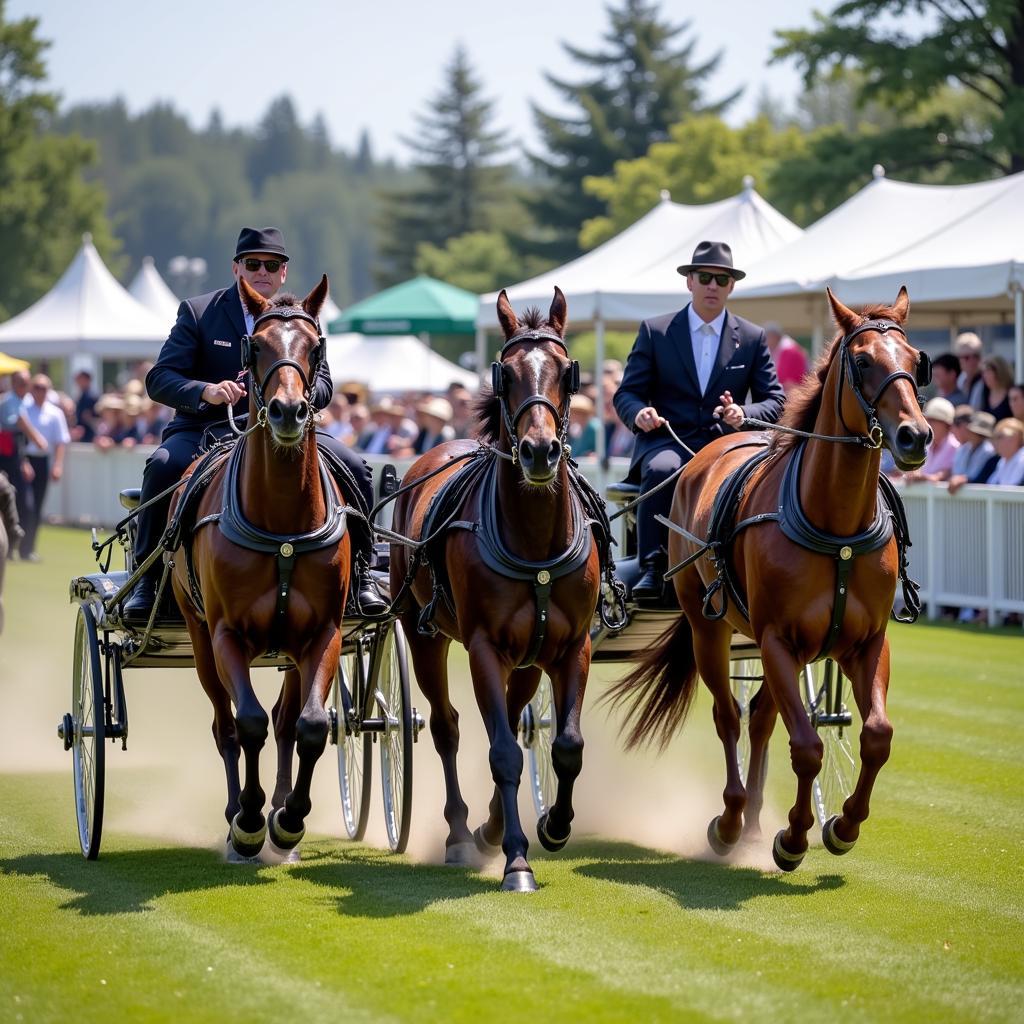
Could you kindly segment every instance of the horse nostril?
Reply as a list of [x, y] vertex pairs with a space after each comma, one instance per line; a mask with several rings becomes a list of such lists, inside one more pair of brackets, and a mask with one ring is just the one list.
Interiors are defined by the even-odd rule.
[[923, 452], [927, 444], [931, 442], [932, 433], [930, 429], [926, 433], [922, 433], [909, 423], [902, 423], [896, 431], [896, 442], [899, 450], [908, 454]]
[[309, 414], [309, 405], [304, 399], [298, 403], [296, 411], [296, 418], [297, 422], [301, 423], [305, 421]]
[[558, 462], [561, 456], [562, 448], [558, 438], [551, 440], [547, 454], [547, 462], [549, 467], [554, 467]]
[[268, 417], [272, 420], [276, 422], [281, 420], [283, 416], [283, 407], [281, 402], [275, 397], [268, 403], [267, 407]]
[[519, 454], [520, 462], [526, 467], [532, 467], [534, 454], [532, 445], [530, 445], [528, 441], [524, 439], [519, 443]]

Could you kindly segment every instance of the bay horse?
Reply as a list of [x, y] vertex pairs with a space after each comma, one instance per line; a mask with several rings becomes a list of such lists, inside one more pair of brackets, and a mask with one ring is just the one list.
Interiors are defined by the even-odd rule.
[[[345, 498], [322, 468], [314, 433], [315, 410], [310, 404], [311, 384], [325, 349], [317, 318], [329, 291], [326, 275], [301, 303], [290, 295], [267, 301], [240, 278], [242, 302], [254, 318], [254, 331], [242, 341], [242, 361], [249, 374], [249, 426], [228, 459], [222, 460], [199, 499], [192, 538], [175, 553], [172, 581], [191, 638], [199, 680], [214, 708], [213, 735], [226, 771], [229, 842], [238, 858], [258, 855], [267, 836], [280, 851], [292, 850], [303, 837], [313, 768], [328, 742], [329, 719], [324, 704], [339, 663], [342, 618], [353, 559], [345, 519]], [[269, 824], [263, 813], [265, 795], [259, 780], [258, 758], [268, 736], [268, 718], [253, 689], [249, 671], [253, 661], [269, 651], [292, 661], [273, 712], [278, 751], [278, 771]], [[292, 787], [292, 753], [298, 749], [298, 778]], [[245, 782], [240, 785], [239, 760], [245, 755]]]
[[[921, 412], [917, 388], [930, 380], [928, 356], [909, 346], [904, 328], [910, 305], [905, 287], [891, 307], [874, 306], [857, 315], [827, 290], [838, 334], [800, 390], [791, 395], [780, 425], [796, 433], [776, 432], [769, 443], [747, 432], [715, 439], [689, 462], [677, 482], [671, 513], [669, 550], [674, 586], [682, 613], [640, 665], [608, 694], [613, 703], [626, 704], [629, 747], [654, 738], [666, 744], [683, 721], [701, 676], [714, 698], [714, 721], [727, 758], [724, 812], [709, 824], [708, 839], [716, 853], [726, 854], [742, 834], [758, 835], [767, 744], [778, 712], [788, 730], [797, 790], [788, 825], [775, 837], [773, 856], [780, 869], [793, 870], [805, 856], [812, 819], [811, 786], [822, 765], [823, 746], [802, 706], [797, 677], [805, 665], [828, 654], [849, 678], [862, 721], [859, 778], [841, 813], [824, 824], [822, 841], [831, 854], [845, 854], [858, 839], [877, 774], [890, 754], [892, 729], [885, 710], [891, 663], [886, 630], [898, 578], [916, 590], [906, 577], [901, 501], [890, 486], [880, 491], [881, 447], [888, 447], [899, 469], [910, 470], [922, 464], [932, 434]], [[745, 789], [735, 757], [741, 719], [730, 689], [730, 643], [734, 630], [753, 638], [761, 651], [765, 682], [751, 707], [749, 771]]]
[[[505, 340], [499, 360], [492, 365], [492, 383], [476, 401], [482, 439], [444, 442], [418, 459], [406, 475], [394, 509], [393, 529], [414, 540], [435, 539], [412, 552], [402, 543], [392, 543], [390, 570], [395, 606], [404, 624], [418, 684], [431, 705], [430, 729], [445, 777], [446, 864], [473, 864], [478, 854], [506, 854], [502, 890], [532, 891], [537, 888], [516, 801], [524, 761], [516, 734], [522, 711], [536, 691], [543, 670], [552, 680], [556, 720], [552, 758], [558, 781], [556, 800], [536, 824], [539, 841], [548, 851], [562, 849], [571, 834], [573, 785], [582, 768], [583, 742], [580, 719], [591, 656], [589, 628], [596, 606], [602, 567], [591, 508], [568, 461], [567, 433], [570, 397], [579, 387], [579, 364], [569, 358], [564, 340], [567, 312], [564, 294], [557, 288], [546, 319], [531, 309], [520, 322], [502, 290], [496, 310]], [[486, 821], [471, 834], [456, 767], [459, 740], [458, 715], [448, 694], [447, 653], [453, 639], [468, 650], [474, 692], [488, 735], [490, 767], [495, 786]]]

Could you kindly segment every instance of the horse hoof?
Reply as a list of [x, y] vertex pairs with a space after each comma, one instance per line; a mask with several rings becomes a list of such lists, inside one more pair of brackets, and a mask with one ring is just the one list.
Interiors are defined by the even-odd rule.
[[243, 860], [234, 862], [244, 862], [256, 858], [263, 847], [267, 832], [267, 827], [265, 823], [257, 832], [248, 832], [242, 829], [238, 823], [237, 813], [230, 824], [229, 838], [230, 848]]
[[301, 862], [301, 854], [298, 848], [284, 849], [276, 845], [272, 838], [268, 836], [260, 856], [261, 863], [274, 866], [295, 864]]
[[495, 858], [501, 854], [502, 850], [500, 846], [491, 844], [483, 835], [483, 826], [479, 826], [473, 833], [473, 839], [477, 850], [485, 857], [489, 859]]
[[835, 825], [839, 818], [836, 814], [828, 819], [823, 827], [822, 834], [823, 845], [827, 851], [836, 856], [841, 856], [847, 853], [855, 844], [856, 840], [849, 842], [843, 840], [835, 834]]
[[480, 854], [474, 842], [463, 841], [446, 846], [444, 863], [448, 866], [475, 867], [479, 864]]
[[278, 808], [271, 812], [268, 822], [270, 842], [280, 851], [289, 851], [296, 847], [305, 835], [304, 825], [296, 832], [291, 832], [283, 828], [279, 820], [284, 808]]
[[719, 832], [719, 828], [720, 816], [716, 816], [709, 824], [707, 832], [707, 837], [710, 848], [717, 855], [721, 857], [727, 856], [735, 848], [735, 843], [729, 843], [723, 840]]
[[564, 838], [559, 839], [552, 836], [548, 830], [548, 826], [550, 815], [550, 811], [545, 811], [538, 820], [536, 826], [538, 839], [544, 849], [550, 852], [559, 852], [565, 847], [571, 834], [571, 828]]
[[778, 832], [773, 843], [773, 858], [776, 864], [782, 871], [789, 872], [794, 870], [800, 865], [804, 858], [805, 852], [797, 854], [792, 853], [784, 848], [781, 841], [785, 831], [784, 829]]
[[534, 892], [539, 889], [532, 870], [517, 870], [506, 873], [502, 881], [501, 890], [509, 892]]

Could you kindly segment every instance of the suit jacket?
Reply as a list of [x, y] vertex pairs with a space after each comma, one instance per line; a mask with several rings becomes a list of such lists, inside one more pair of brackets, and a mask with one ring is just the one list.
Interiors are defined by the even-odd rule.
[[[227, 405], [211, 405], [202, 400], [202, 391], [207, 384], [236, 379], [241, 371], [241, 339], [246, 333], [245, 319], [237, 286], [233, 286], [185, 300], [180, 304], [176, 322], [146, 378], [147, 391], [152, 400], [176, 409], [176, 414], [164, 431], [164, 437], [188, 429], [205, 429], [209, 424], [227, 421]], [[325, 408], [333, 395], [333, 384], [326, 358], [321, 363], [312, 383], [312, 403], [318, 408]], [[247, 396], [234, 405], [235, 417], [246, 414], [249, 400]]]
[[645, 433], [634, 426], [637, 413], [646, 406], [653, 406], [672, 426], [679, 438], [695, 451], [732, 429], [712, 416], [721, 395], [727, 389], [747, 416], [775, 422], [782, 411], [785, 399], [765, 337], [763, 328], [727, 311], [716, 360], [705, 392], [701, 395], [691, 342], [688, 306], [679, 312], [642, 321], [613, 403], [621, 420], [637, 434], [629, 474], [635, 480], [645, 459], [675, 443], [664, 428]]

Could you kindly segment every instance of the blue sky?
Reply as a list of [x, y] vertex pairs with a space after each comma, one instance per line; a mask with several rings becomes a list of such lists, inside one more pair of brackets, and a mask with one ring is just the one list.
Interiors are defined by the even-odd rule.
[[[52, 42], [47, 58], [51, 86], [69, 103], [122, 96], [133, 111], [167, 99], [199, 126], [216, 105], [229, 125], [254, 124], [271, 99], [284, 92], [292, 96], [304, 121], [322, 111], [334, 142], [352, 148], [363, 126], [369, 129], [377, 153], [408, 159], [399, 137], [414, 130], [414, 115], [439, 88], [442, 68], [458, 42], [463, 42], [489, 97], [495, 99], [498, 123], [529, 144], [535, 142], [528, 100], [557, 111], [557, 98], [542, 77], [546, 70], [574, 80], [580, 73], [560, 47], [562, 39], [583, 48], [595, 48], [608, 23], [601, 0], [517, 0], [500, 4], [462, 0], [439, 0], [417, 5], [389, 0], [225, 3], [178, 0], [171, 4], [142, 4], [135, 0], [94, 0], [88, 4], [60, 0], [8, 0], [7, 18], [39, 17], [41, 35]], [[790, 103], [800, 88], [799, 78], [792, 64], [767, 66], [775, 29], [810, 26], [814, 4], [801, 0], [775, 5], [752, 0], [696, 4], [679, 0], [662, 0], [662, 15], [677, 23], [690, 20], [698, 61], [722, 50], [722, 62], [709, 90], [713, 98], [745, 85], [745, 92], [728, 117], [735, 124], [750, 116], [763, 87]]]

